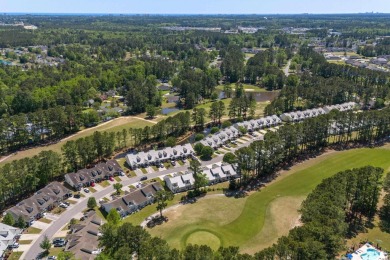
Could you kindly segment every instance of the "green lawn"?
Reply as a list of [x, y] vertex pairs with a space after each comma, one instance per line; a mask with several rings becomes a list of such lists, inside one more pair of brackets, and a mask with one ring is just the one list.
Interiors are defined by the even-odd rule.
[[122, 181], [120, 177], [119, 176], [115, 176], [114, 178], [117, 182], [121, 182]]
[[28, 234], [40, 234], [42, 230], [31, 226], [29, 227], [28, 227], [26, 231], [23, 233]]
[[98, 184], [101, 185], [103, 187], [107, 187], [111, 184], [106, 180], [105, 180], [100, 183]]
[[140, 168], [143, 174], [147, 174], [148, 173], [146, 169], [144, 168]]
[[89, 192], [95, 193], [97, 190], [92, 187], [88, 187], [88, 189], [91, 191]]
[[31, 244], [32, 240], [20, 240], [17, 242], [21, 245], [24, 245]]
[[52, 256], [58, 256], [59, 253], [63, 251], [63, 248], [59, 247], [53, 247], [49, 250], [49, 254], [47, 255]]
[[42, 219], [37, 220], [44, 223], [49, 224], [53, 221], [45, 218], [40, 218]]
[[8, 259], [9, 260], [19, 260], [21, 256], [23, 253], [24, 252], [12, 252]]
[[199, 236], [192, 237], [192, 234], [200, 232], [210, 232], [209, 239], [216, 246], [215, 237], [218, 237], [222, 246], [239, 246], [242, 252], [252, 254], [276, 242], [279, 237], [287, 234], [289, 229], [295, 226], [299, 216], [298, 210], [302, 201], [323, 179], [331, 176], [340, 171], [352, 168], [370, 165], [384, 168], [386, 172], [390, 170], [390, 150], [381, 148], [373, 149], [365, 148], [339, 152], [331, 152], [295, 166], [289, 171], [285, 172], [276, 180], [264, 188], [243, 199], [226, 198], [222, 196], [210, 199], [206, 198], [194, 204], [182, 206], [167, 214], [170, 220], [168, 223], [150, 229], [151, 234], [162, 237], [167, 240], [170, 245], [177, 248], [182, 248], [189, 241], [196, 241]]

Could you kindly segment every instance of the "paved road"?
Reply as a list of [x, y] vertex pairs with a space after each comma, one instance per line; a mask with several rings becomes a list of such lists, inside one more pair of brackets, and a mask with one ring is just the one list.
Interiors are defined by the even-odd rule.
[[[36, 259], [42, 251], [40, 245], [45, 235], [50, 239], [64, 226], [77, 214], [83, 211], [87, 206], [87, 202], [88, 198], [81, 198], [79, 202], [72, 207], [63, 212], [58, 219], [52, 222], [52, 223], [39, 237], [31, 246], [28, 251], [24, 252], [20, 259], [29, 260]], [[151, 173], [147, 175], [149, 179], [157, 178], [158, 177], [173, 173], [186, 171], [188, 168], [188, 166], [179, 166], [162, 171]], [[107, 196], [115, 191], [112, 184], [104, 189], [93, 194], [97, 201]], [[206, 166], [221, 162], [224, 156], [217, 156], [211, 160], [202, 162], [202, 166]], [[140, 177], [133, 177], [128, 179], [121, 182], [124, 186], [128, 186], [139, 182]], [[247, 146], [252, 142], [259, 139], [251, 139], [247, 142], [239, 145], [235, 148], [230, 149], [232, 153], [239, 148]]]

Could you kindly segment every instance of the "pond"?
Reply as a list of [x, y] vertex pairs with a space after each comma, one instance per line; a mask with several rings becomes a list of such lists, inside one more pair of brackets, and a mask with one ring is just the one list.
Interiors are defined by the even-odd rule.
[[8, 61], [5, 61], [0, 59], [0, 66], [1, 64], [8, 65], [12, 65], [12, 63]]
[[161, 111], [162, 114], [165, 115], [166, 115], [173, 112], [179, 111], [181, 109], [175, 108], [163, 108]]

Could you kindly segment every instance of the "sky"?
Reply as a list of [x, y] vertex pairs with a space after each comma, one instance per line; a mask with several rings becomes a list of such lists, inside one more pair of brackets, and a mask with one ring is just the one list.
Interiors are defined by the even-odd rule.
[[101, 13], [124, 14], [278, 14], [323, 13], [350, 13], [373, 12], [390, 13], [390, 0], [0, 0], [0, 13], [10, 13], [14, 12], [29, 13]]

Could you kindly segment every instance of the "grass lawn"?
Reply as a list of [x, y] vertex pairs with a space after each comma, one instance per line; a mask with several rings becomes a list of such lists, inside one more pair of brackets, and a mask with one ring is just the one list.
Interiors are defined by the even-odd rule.
[[97, 190], [92, 187], [88, 187], [88, 189], [91, 191], [89, 192], [95, 193]]
[[49, 250], [49, 254], [47, 255], [52, 256], [59, 256], [57, 255], [63, 251], [63, 248], [59, 247], [53, 247]]
[[52, 214], [56, 214], [59, 215], [63, 213], [66, 209], [65, 208], [57, 207], [52, 210], [51, 211]]
[[[154, 124], [145, 120], [139, 119], [135, 117], [121, 117], [102, 124], [95, 127], [89, 128], [82, 130], [75, 134], [62, 140], [62, 141], [52, 145], [45, 146], [28, 149], [23, 151], [19, 151], [16, 155], [12, 156], [4, 161], [0, 163], [0, 167], [1, 166], [8, 162], [15, 160], [21, 159], [27, 157], [31, 157], [38, 154], [42, 151], [52, 150], [56, 152], [61, 153], [61, 147], [67, 142], [65, 141], [74, 140], [91, 135], [96, 131], [102, 131], [113, 132], [122, 131], [123, 129], [136, 128], [142, 128], [146, 126], [150, 126]], [[158, 122], [161, 118], [157, 118], [152, 121]]]
[[17, 242], [21, 245], [26, 245], [31, 244], [32, 240], [20, 240]]
[[77, 201], [69, 199], [68, 199], [65, 201], [71, 204], [76, 204], [77, 202]]
[[355, 245], [355, 249], [359, 242], [365, 241], [369, 241], [372, 242], [375, 247], [378, 242], [377, 240], [380, 240], [379, 246], [383, 248], [382, 249], [386, 251], [390, 251], [390, 233], [388, 233], [382, 232], [378, 226], [379, 220], [377, 217], [374, 222], [374, 227], [369, 229], [368, 229], [366, 233], [361, 233], [357, 236], [347, 241], [347, 244], [349, 247]]
[[283, 172], [274, 182], [247, 197], [242, 199], [228, 198], [223, 196], [207, 197], [194, 204], [181, 206], [165, 214], [170, 218], [168, 223], [150, 229], [151, 234], [167, 240], [170, 245], [176, 248], [183, 248], [190, 241], [197, 241], [201, 235], [205, 235], [204, 231], [213, 235], [207, 235], [206, 243], [212, 243], [213, 246], [218, 246], [215, 237], [219, 238], [220, 246], [239, 246], [242, 252], [252, 254], [275, 243], [280, 236], [288, 234], [289, 230], [298, 224], [299, 215], [298, 210], [305, 197], [325, 178], [332, 176], [336, 173], [343, 170], [370, 165], [384, 168], [387, 173], [390, 169], [390, 150], [382, 148], [371, 149], [365, 148], [338, 152], [330, 152], [295, 166], [291, 170]]
[[[127, 222], [134, 224], [132, 225], [140, 225], [145, 219], [146, 218], [155, 213], [157, 213], [157, 209], [156, 208], [157, 204], [153, 204], [147, 206], [138, 212], [127, 217], [122, 221]], [[170, 201], [167, 202], [168, 206], [166, 207], [169, 207], [178, 203], [179, 203], [181, 198], [184, 194], [176, 194], [173, 199], [174, 200]]]
[[103, 187], [107, 187], [111, 184], [106, 180], [104, 180], [104, 181], [99, 183], [99, 185], [101, 185]]
[[143, 174], [147, 174], [148, 173], [146, 169], [144, 168], [140, 168]]
[[159, 169], [155, 166], [151, 166], [153, 170], [157, 172], [158, 170]]
[[40, 218], [42, 219], [37, 220], [44, 223], [49, 224], [53, 221], [45, 218]]
[[27, 234], [40, 234], [42, 230], [41, 229], [30, 226], [31, 227], [28, 227], [24, 233]]
[[119, 176], [115, 176], [114, 178], [117, 182], [121, 182], [122, 180]]
[[24, 252], [14, 252], [14, 250], [8, 258], [8, 260], [19, 260], [21, 256], [23, 253]]

